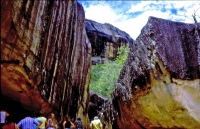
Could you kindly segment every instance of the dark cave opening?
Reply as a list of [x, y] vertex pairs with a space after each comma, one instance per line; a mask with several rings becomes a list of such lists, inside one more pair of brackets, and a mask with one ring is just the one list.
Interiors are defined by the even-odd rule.
[[9, 113], [9, 115], [13, 117], [14, 118], [14, 122], [17, 123], [22, 119], [26, 117], [27, 116], [29, 116], [34, 113], [23, 108], [21, 104], [20, 103], [10, 99], [1, 95], [1, 99], [0, 104], [1, 102], [0, 106], [0, 110], [4, 110]]

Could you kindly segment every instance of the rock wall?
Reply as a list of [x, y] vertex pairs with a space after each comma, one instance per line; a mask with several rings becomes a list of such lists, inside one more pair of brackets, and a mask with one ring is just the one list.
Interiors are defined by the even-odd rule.
[[[90, 76], [91, 60], [91, 46], [85, 31], [85, 17], [83, 7], [75, 1], [52, 0], [50, 1], [32, 1], [28, 0], [18, 1], [10, 1], [6, 0], [1, 2], [1, 76], [2, 74], [1, 83], [1, 92], [2, 96], [10, 99], [21, 104], [23, 108], [30, 111], [39, 112], [47, 116], [50, 112], [54, 112], [60, 121], [65, 114], [69, 114], [72, 118], [81, 117], [86, 125], [88, 121], [87, 114], [89, 99], [89, 90], [88, 88]], [[4, 106], [9, 106], [5, 101]]]
[[[88, 19], [87, 18], [85, 22], [86, 32], [92, 47], [92, 56], [93, 56], [92, 60], [94, 64], [97, 63], [102, 60], [102, 58], [106, 58], [105, 57], [112, 60], [116, 58], [117, 57], [117, 53], [120, 46], [123, 45], [131, 46], [133, 44], [134, 40], [125, 32], [121, 30], [120, 30], [112, 25], [107, 23], [102, 24]], [[99, 62], [102, 63], [104, 62]], [[104, 60], [106, 59], [103, 59]]]
[[90, 121], [94, 119], [95, 116], [99, 116], [97, 117], [101, 118], [106, 106], [106, 104], [108, 101], [108, 99], [102, 96], [97, 94], [94, 92], [90, 90], [90, 100], [89, 105], [88, 116]]
[[115, 90], [112, 95], [112, 105], [115, 110], [110, 112], [116, 116], [112, 122], [117, 123], [117, 128], [123, 129], [124, 128], [128, 129], [161, 128], [183, 128], [192, 129], [200, 127], [200, 24], [189, 24], [177, 22], [174, 22], [158, 18], [150, 17], [147, 23], [131, 48], [128, 58], [120, 74], [118, 81], [117, 81]]

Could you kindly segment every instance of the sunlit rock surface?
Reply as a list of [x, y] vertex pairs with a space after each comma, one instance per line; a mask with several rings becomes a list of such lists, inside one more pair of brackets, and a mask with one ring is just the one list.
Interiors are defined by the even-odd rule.
[[118, 128], [122, 129], [167, 128], [180, 128], [195, 129], [200, 128], [200, 24], [187, 24], [178, 22], [174, 22], [158, 18], [150, 17], [146, 25], [142, 30], [132, 47], [127, 60], [122, 70], [114, 91], [112, 95], [112, 103], [114, 110], [112, 113], [117, 116], [113, 121], [117, 123]]
[[93, 64], [97, 63], [103, 63], [102, 60], [106, 60], [104, 58], [112, 60], [116, 58], [117, 57], [117, 53], [119, 49], [120, 46], [123, 45], [131, 46], [134, 42], [134, 40], [125, 32], [119, 29], [108, 23], [105, 23], [103, 24], [87, 19], [86, 18], [85, 23], [86, 32], [92, 47], [92, 58]]
[[[91, 58], [91, 48], [89, 40], [87, 38], [85, 30], [85, 17], [83, 7], [75, 1], [51, 0], [52, 1], [41, 0], [31, 1], [27, 0], [19, 1], [5, 0], [1, 2], [1, 95], [21, 104], [23, 108], [30, 111], [39, 112], [47, 116], [50, 112], [54, 112], [59, 120], [61, 119], [63, 115], [67, 114], [73, 118], [80, 117], [83, 119], [85, 124], [87, 123], [87, 113], [89, 101], [89, 94], [88, 85], [90, 76]], [[17, 112], [9, 110], [9, 112], [17, 114]], [[9, 106], [4, 100], [4, 106]], [[18, 115], [23, 113], [19, 112]]]

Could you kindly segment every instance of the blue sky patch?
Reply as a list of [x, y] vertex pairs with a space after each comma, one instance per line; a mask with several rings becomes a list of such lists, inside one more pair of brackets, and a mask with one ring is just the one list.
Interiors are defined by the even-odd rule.
[[138, 12], [130, 13], [129, 12], [128, 17], [131, 18], [135, 18], [143, 13], [142, 11], [136, 11]]
[[176, 15], [177, 13], [177, 9], [173, 8], [169, 11], [171, 11], [171, 13]]
[[200, 22], [200, 8], [200, 1], [170, 1], [164, 0], [166, 1], [156, 0], [152, 1], [136, 0], [78, 0], [79, 3], [83, 5], [85, 12], [85, 18], [90, 19], [100, 23], [109, 23], [126, 32], [134, 39], [136, 39], [138, 35], [139, 35], [141, 30], [146, 24], [148, 20], [149, 16], [151, 16], [166, 19], [173, 21], [183, 22], [190, 23], [194, 23], [193, 18], [192, 20], [191, 16], [194, 12], [193, 11], [198, 9], [198, 12], [196, 12], [197, 16], [196, 17], [198, 22]]

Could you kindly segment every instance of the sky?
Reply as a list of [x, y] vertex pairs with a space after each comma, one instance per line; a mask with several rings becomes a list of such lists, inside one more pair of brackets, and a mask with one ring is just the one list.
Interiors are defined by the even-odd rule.
[[140, 33], [141, 29], [145, 26], [148, 20], [149, 16], [152, 16], [160, 18], [167, 19], [173, 21], [188, 23], [194, 23], [192, 16], [195, 11], [197, 21], [200, 22], [200, 1], [189, 0], [177, 1], [160, 0], [148, 1], [130, 0], [78, 0], [79, 3], [83, 6], [85, 13], [85, 18], [88, 19], [93, 20], [100, 23], [109, 23], [113, 25], [121, 30], [126, 32], [127, 33], [135, 40]]

